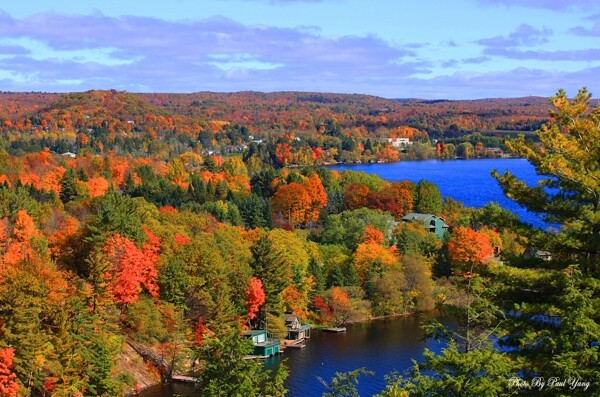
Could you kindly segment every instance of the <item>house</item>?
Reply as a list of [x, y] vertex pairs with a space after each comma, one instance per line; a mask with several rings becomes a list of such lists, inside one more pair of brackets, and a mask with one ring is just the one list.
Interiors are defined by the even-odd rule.
[[69, 151], [66, 152], [61, 154], [63, 156], [72, 158], [76, 158], [76, 154]]
[[261, 357], [267, 357], [275, 355], [280, 354], [280, 344], [279, 340], [268, 339], [267, 330], [251, 330], [243, 333], [242, 336], [245, 339], [251, 339], [254, 347], [253, 355]]
[[449, 225], [446, 224], [443, 218], [430, 214], [414, 213], [410, 213], [405, 216], [402, 219], [403, 222], [416, 222], [420, 223], [423, 227], [431, 233], [435, 233], [438, 238], [443, 238], [444, 233], [449, 229]]
[[504, 153], [502, 149], [497, 147], [492, 147], [490, 148], [486, 148], [484, 153], [485, 155], [485, 157], [492, 158], [500, 158], [504, 157]]
[[384, 137], [386, 138], [380, 138], [379, 141], [383, 143], [387, 143], [392, 145], [391, 146], [395, 148], [399, 148], [405, 146], [410, 145], [411, 143], [409, 138], [403, 137], [390, 138]]
[[291, 340], [301, 340], [310, 338], [310, 325], [302, 325], [298, 317], [292, 314], [285, 314], [284, 316], [285, 324], [288, 330], [288, 335], [286, 339]]
[[524, 259], [539, 259], [545, 261], [551, 261], [552, 259], [552, 255], [550, 252], [541, 250], [538, 249], [530, 246], [528, 246], [525, 250], [522, 256], [523, 256]]

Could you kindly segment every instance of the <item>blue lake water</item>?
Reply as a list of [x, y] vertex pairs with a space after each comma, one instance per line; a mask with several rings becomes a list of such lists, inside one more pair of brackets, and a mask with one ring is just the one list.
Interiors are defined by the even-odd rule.
[[[402, 373], [411, 367], [413, 359], [421, 361], [425, 347], [438, 353], [443, 346], [432, 340], [423, 341], [424, 334], [420, 326], [425, 321], [435, 317], [432, 313], [418, 316], [383, 319], [347, 326], [347, 332], [337, 334], [314, 330], [304, 349], [286, 349], [283, 355], [271, 358], [266, 361], [267, 368], [274, 368], [284, 360], [290, 373], [286, 381], [289, 397], [319, 397], [327, 390], [320, 379], [328, 382], [334, 377], [336, 372], [343, 372], [363, 368], [373, 371], [374, 375], [360, 377], [358, 389], [361, 396], [371, 396], [380, 392], [385, 388], [385, 376], [395, 371]], [[176, 384], [172, 385], [158, 385], [141, 392], [139, 397], [149, 397], [200, 396], [199, 391], [190, 385]], [[438, 318], [437, 320], [452, 327], [451, 322]]]
[[[320, 379], [329, 382], [336, 372], [344, 372], [362, 368], [373, 371], [374, 375], [360, 377], [358, 389], [361, 396], [371, 396], [380, 392], [385, 388], [385, 376], [395, 371], [402, 373], [413, 366], [412, 360], [422, 361], [424, 348], [440, 353], [442, 346], [433, 340], [423, 340], [424, 333], [421, 328], [423, 322], [433, 318], [433, 314], [417, 316], [382, 319], [348, 326], [347, 332], [338, 334], [316, 331], [312, 333], [311, 338], [303, 349], [287, 349], [282, 357], [287, 364], [290, 373], [286, 383], [290, 397], [313, 396], [320, 396], [327, 390]], [[275, 365], [280, 358], [275, 358], [266, 365]], [[447, 321], [437, 318], [441, 322], [450, 325]]]
[[535, 186], [542, 177], [537, 174], [533, 166], [526, 159], [482, 159], [480, 160], [450, 160], [404, 161], [395, 163], [348, 165], [338, 165], [330, 167], [331, 169], [361, 171], [377, 175], [386, 180], [394, 181], [409, 180], [415, 182], [424, 179], [436, 184], [444, 197], [450, 197], [465, 204], [465, 206], [480, 208], [490, 202], [496, 202], [501, 206], [519, 215], [520, 219], [537, 227], [543, 227], [547, 225], [535, 214], [527, 211], [517, 203], [504, 195], [498, 183], [490, 174], [493, 169], [502, 174], [508, 170], [514, 175], [523, 180], [530, 186]]

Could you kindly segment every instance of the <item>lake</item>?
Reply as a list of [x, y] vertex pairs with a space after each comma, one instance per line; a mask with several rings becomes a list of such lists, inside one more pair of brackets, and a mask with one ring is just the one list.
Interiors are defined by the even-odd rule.
[[450, 197], [465, 204], [466, 206], [479, 208], [490, 202], [497, 202], [500, 206], [513, 212], [519, 216], [521, 220], [543, 229], [547, 224], [535, 214], [527, 211], [514, 201], [504, 195], [498, 183], [489, 173], [494, 169], [502, 174], [508, 170], [514, 175], [523, 180], [530, 186], [535, 186], [541, 177], [537, 174], [533, 166], [525, 159], [481, 159], [479, 160], [445, 160], [405, 161], [394, 163], [350, 165], [341, 165], [331, 166], [329, 169], [361, 171], [377, 175], [384, 179], [392, 181], [409, 180], [415, 182], [424, 179], [437, 184], [443, 197]]
[[[361, 377], [359, 385], [360, 396], [370, 396], [381, 391], [385, 386], [384, 376], [394, 371], [402, 372], [412, 366], [412, 359], [421, 360], [426, 347], [438, 352], [442, 347], [433, 341], [424, 341], [420, 323], [433, 315], [424, 315], [406, 318], [402, 317], [373, 321], [349, 326], [346, 333], [336, 334], [314, 331], [304, 349], [287, 349], [284, 355], [267, 360], [266, 365], [271, 368], [279, 364], [282, 359], [286, 361], [290, 374], [286, 382], [290, 397], [319, 396], [326, 390], [319, 378], [329, 381], [337, 372], [348, 371], [363, 367], [376, 372], [374, 376]], [[490, 202], [495, 202], [519, 215], [522, 220], [539, 227], [546, 225], [538, 216], [523, 209], [515, 202], [505, 197], [496, 180], [491, 177], [490, 171], [495, 169], [503, 174], [507, 169], [533, 187], [540, 178], [531, 165], [524, 159], [482, 159], [484, 160], [410, 161], [387, 164], [357, 165], [338, 165], [330, 168], [340, 170], [346, 169], [371, 173], [391, 181], [408, 180], [417, 182], [423, 178], [437, 184], [443, 196], [450, 197], [462, 202], [467, 206], [481, 207]], [[139, 395], [145, 397], [199, 396], [190, 385], [167, 385], [148, 389]]]
[[[436, 341], [422, 341], [424, 334], [420, 327], [421, 323], [435, 317], [432, 313], [417, 316], [388, 318], [347, 326], [347, 332], [337, 334], [314, 330], [304, 349], [287, 349], [283, 355], [266, 360], [267, 367], [273, 368], [285, 359], [290, 374], [286, 382], [290, 397], [313, 396], [321, 396], [326, 390], [319, 378], [329, 382], [336, 372], [350, 371], [362, 367], [375, 372], [375, 376], [361, 376], [358, 388], [361, 396], [370, 396], [383, 390], [385, 386], [384, 376], [394, 371], [402, 372], [412, 366], [412, 359], [422, 360], [424, 347], [439, 352], [441, 347]], [[198, 391], [194, 390], [192, 385], [175, 385], [157, 386], [140, 393], [140, 397], [199, 396]], [[437, 320], [447, 324], [449, 322], [438, 318]]]

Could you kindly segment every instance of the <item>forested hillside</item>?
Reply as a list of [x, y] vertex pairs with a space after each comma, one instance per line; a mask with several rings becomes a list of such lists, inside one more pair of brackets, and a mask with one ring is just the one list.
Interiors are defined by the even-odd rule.
[[[285, 365], [273, 373], [263, 370], [261, 361], [243, 360], [252, 347], [239, 337], [244, 330], [267, 328], [273, 337], [286, 337], [285, 312], [317, 326], [337, 326], [378, 316], [405, 315], [438, 308], [451, 314], [460, 323], [457, 329], [430, 327], [431, 335], [448, 340], [448, 348], [439, 357], [429, 353], [408, 377], [390, 376], [386, 397], [404, 391], [411, 395], [503, 395], [515, 391], [510, 378], [571, 377], [590, 383], [576, 393], [595, 392], [600, 388], [598, 338], [600, 334], [598, 294], [600, 218], [598, 108], [590, 109], [590, 97], [584, 90], [571, 103], [562, 92], [552, 100], [555, 109], [535, 140], [520, 138], [506, 142], [505, 148], [529, 159], [547, 179], [544, 184], [554, 190], [528, 187], [509, 174], [496, 176], [507, 194], [562, 226], [559, 231], [542, 231], [519, 222], [517, 217], [494, 204], [476, 210], [442, 197], [432, 182], [391, 182], [364, 173], [332, 171], [319, 165], [329, 161], [393, 161], [415, 151], [376, 141], [377, 134], [408, 136], [435, 155], [443, 154], [445, 142], [432, 145], [428, 128], [411, 126], [410, 120], [424, 112], [445, 126], [472, 120], [500, 129], [511, 111], [516, 112], [511, 125], [545, 118], [524, 111], [543, 107], [538, 99], [456, 102], [390, 101], [372, 97], [325, 94], [132, 94], [110, 91], [97, 91], [78, 94], [1, 94], [3, 124], [0, 157], [0, 395], [14, 396], [121, 396], [140, 387], [141, 378], [127, 361], [165, 381], [182, 374], [201, 378], [201, 395], [284, 396]], [[439, 234], [417, 220], [402, 218], [411, 213], [425, 214], [440, 226]], [[526, 248], [550, 253], [552, 258], [524, 255]], [[516, 391], [537, 395], [522, 384]], [[305, 120], [304, 128], [290, 125]]]
[[[0, 145], [11, 154], [20, 155], [48, 148], [57, 153], [89, 151], [98, 155], [112, 151], [118, 154], [157, 156], [168, 159], [186, 152], [227, 154], [240, 153], [246, 148], [266, 162], [275, 166], [298, 165], [316, 165], [340, 162], [386, 162], [404, 159], [499, 157], [507, 151], [502, 138], [520, 133], [532, 134], [547, 118], [547, 102], [540, 98], [505, 99], [470, 101], [433, 101], [411, 100], [397, 101], [362, 95], [299, 93], [282, 93], [264, 94], [251, 92], [228, 94], [205, 93], [189, 94], [135, 94], [113, 91], [91, 91], [71, 94], [0, 93]], [[271, 158], [261, 153], [254, 143], [265, 143]]]

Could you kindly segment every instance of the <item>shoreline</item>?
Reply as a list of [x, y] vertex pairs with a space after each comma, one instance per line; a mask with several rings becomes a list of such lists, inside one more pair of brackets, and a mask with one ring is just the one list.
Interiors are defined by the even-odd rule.
[[[406, 318], [417, 315], [425, 314], [430, 312], [414, 312], [410, 313], [401, 313], [371, 317], [360, 320], [349, 321], [344, 324], [344, 326], [350, 326], [372, 322], [397, 318]], [[138, 390], [131, 390], [126, 395], [127, 397], [136, 396], [152, 388], [163, 385], [176, 384], [185, 384], [192, 385], [196, 382], [190, 382], [183, 379], [185, 375], [181, 376], [176, 376], [169, 382], [161, 382], [159, 381], [153, 384], [150, 384]], [[322, 332], [323, 329], [331, 327], [327, 325], [315, 324], [309, 324], [311, 328]]]
[[[512, 157], [494, 157], [472, 158], [458, 158], [460, 157], [449, 159], [432, 158], [426, 159], [401, 159], [396, 161], [374, 162], [329, 162], [318, 165], [312, 165], [315, 166], [333, 167], [342, 166], [361, 166], [372, 165], [391, 164], [395, 164], [405, 162], [426, 162], [430, 161], [441, 162], [464, 161], [494, 160], [513, 160], [526, 159], [522, 157], [510, 156]], [[287, 168], [300, 168], [305, 166], [299, 165], [291, 165]]]

